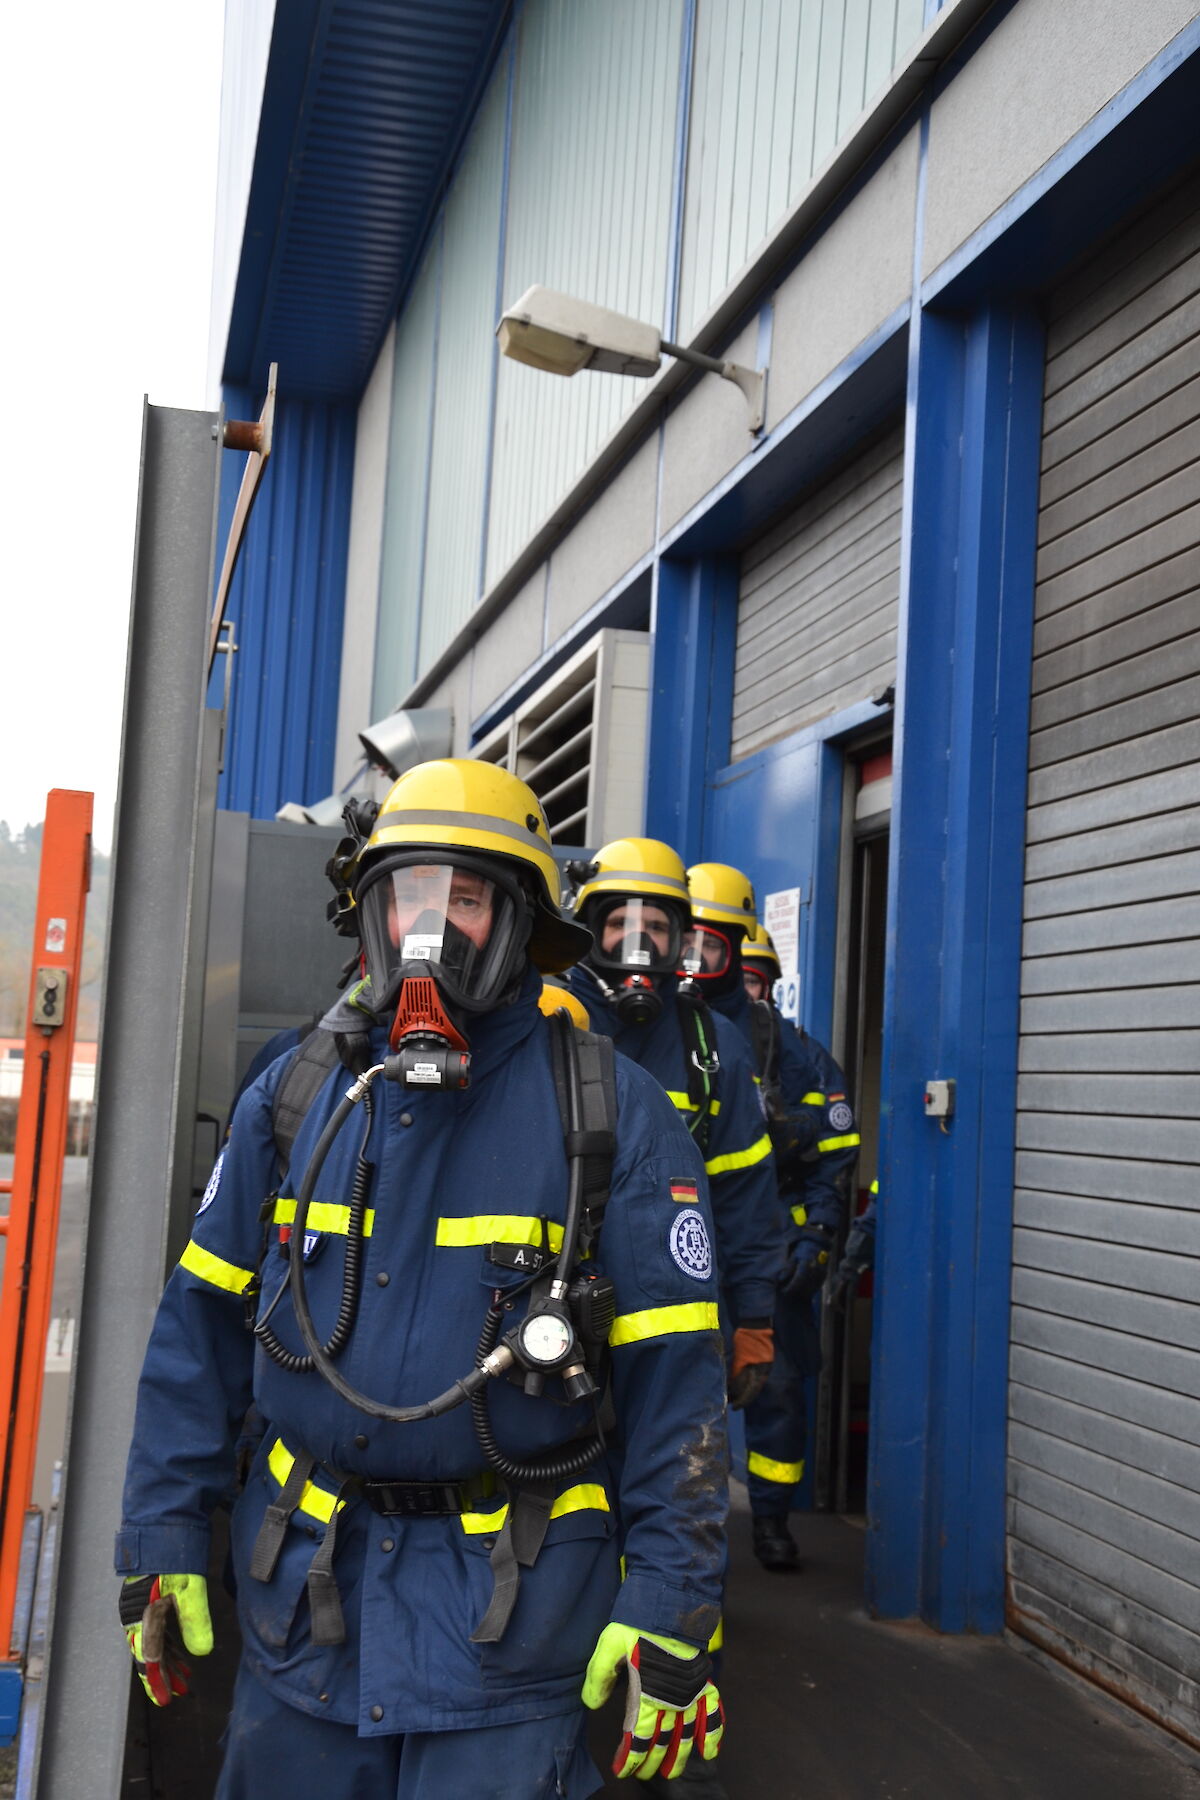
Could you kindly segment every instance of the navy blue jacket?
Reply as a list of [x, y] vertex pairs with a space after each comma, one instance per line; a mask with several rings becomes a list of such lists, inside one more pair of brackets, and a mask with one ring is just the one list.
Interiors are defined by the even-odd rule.
[[[340, 1518], [335, 1569], [348, 1636], [342, 1647], [311, 1644], [305, 1578], [334, 1503], [338, 1476], [317, 1468], [294, 1515], [270, 1583], [247, 1573], [259, 1526], [301, 1446], [335, 1471], [386, 1479], [466, 1479], [485, 1467], [467, 1407], [410, 1426], [383, 1422], [351, 1408], [316, 1373], [289, 1373], [267, 1359], [245, 1327], [242, 1295], [263, 1256], [260, 1309], [275, 1300], [287, 1267], [279, 1242], [295, 1212], [295, 1184], [278, 1192], [271, 1102], [288, 1062], [278, 1060], [243, 1098], [187, 1247], [162, 1299], [144, 1362], [115, 1563], [121, 1575], [208, 1570], [210, 1513], [230, 1487], [234, 1444], [251, 1398], [269, 1423], [233, 1517], [232, 1538], [244, 1652], [257, 1675], [288, 1704], [376, 1735], [496, 1724], [572, 1710], [594, 1641], [610, 1618], [704, 1646], [718, 1621], [725, 1507], [724, 1378], [705, 1174], [694, 1145], [655, 1081], [617, 1059], [618, 1126], [611, 1195], [594, 1264], [616, 1283], [617, 1317], [611, 1340], [616, 1453], [561, 1485], [540, 1557], [523, 1575], [515, 1611], [499, 1644], [470, 1643], [493, 1591], [488, 1554], [504, 1516], [502, 1491], [460, 1517], [381, 1518], [351, 1493]], [[374, 1162], [359, 1320], [338, 1365], [350, 1383], [397, 1407], [439, 1395], [470, 1368], [490, 1295], [521, 1276], [487, 1259], [493, 1244], [540, 1243], [545, 1218], [552, 1249], [560, 1243], [569, 1179], [537, 977], [529, 975], [518, 1002], [472, 1022], [472, 1084], [465, 1092], [411, 1091], [378, 1078], [367, 1156]], [[330, 1151], [307, 1222], [316, 1239], [306, 1285], [317, 1331], [327, 1339], [338, 1311], [350, 1189], [364, 1121], [357, 1108]], [[530, 1398], [503, 1378], [488, 1385], [492, 1423], [503, 1450], [519, 1458], [561, 1444], [590, 1423], [590, 1407]], [[300, 1129], [292, 1159], [297, 1182], [348, 1081], [340, 1069], [330, 1075]], [[289, 1349], [303, 1350], [288, 1292], [272, 1313], [272, 1325]]]
[[[714, 1081], [715, 1096], [705, 1157], [712, 1199], [720, 1283], [732, 1327], [743, 1320], [772, 1317], [783, 1253], [783, 1236], [770, 1138], [752, 1062], [738, 1033], [719, 1018], [714, 1018], [720, 1069]], [[661, 990], [665, 1003], [659, 1016], [645, 1025], [627, 1025], [618, 1018], [590, 969], [581, 964], [570, 972], [567, 984], [587, 1008], [593, 1029], [612, 1037], [618, 1050], [654, 1075], [682, 1116], [692, 1118], [687, 1076], [689, 1052], [675, 1001], [676, 982], [670, 977]]]
[[[793, 1026], [776, 1010], [779, 1032], [779, 1084], [788, 1119], [796, 1134], [796, 1144], [780, 1169], [781, 1186], [789, 1197], [792, 1220], [798, 1225], [809, 1223], [837, 1231], [845, 1206], [839, 1177], [857, 1161], [860, 1139], [844, 1075], [828, 1051], [804, 1030]], [[734, 1025], [754, 1054], [750, 1002], [743, 988], [713, 999], [714, 1008]]]

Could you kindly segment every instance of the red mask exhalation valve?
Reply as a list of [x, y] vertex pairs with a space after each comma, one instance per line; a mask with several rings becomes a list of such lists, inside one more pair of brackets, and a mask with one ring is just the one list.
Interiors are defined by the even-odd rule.
[[403, 980], [389, 1039], [394, 1054], [385, 1062], [385, 1076], [407, 1086], [465, 1089], [470, 1083], [470, 1052], [466, 1041], [446, 1013], [436, 982], [430, 977], [408, 977]]

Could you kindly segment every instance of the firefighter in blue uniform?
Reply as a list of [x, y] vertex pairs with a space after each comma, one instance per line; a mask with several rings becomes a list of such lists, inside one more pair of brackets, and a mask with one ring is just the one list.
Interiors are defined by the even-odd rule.
[[842, 1071], [819, 1042], [781, 1017], [769, 996], [780, 967], [768, 935], [756, 922], [753, 889], [746, 874], [728, 865], [709, 862], [687, 870], [694, 925], [685, 962], [717, 1012], [736, 1026], [754, 1054], [769, 1117], [788, 1241], [787, 1261], [774, 1314], [775, 1359], [763, 1389], [746, 1410], [747, 1474], [756, 1557], [770, 1571], [796, 1570], [800, 1560], [787, 1520], [804, 1467], [806, 1428], [805, 1380], [819, 1368], [819, 1332], [813, 1304], [827, 1275], [843, 1217], [845, 1184], [858, 1152], [859, 1138]]
[[571, 989], [587, 1008], [593, 1029], [612, 1036], [618, 1050], [656, 1076], [703, 1151], [711, 1192], [722, 1302], [731, 1342], [730, 1404], [743, 1407], [763, 1386], [773, 1354], [771, 1319], [783, 1253], [770, 1140], [749, 1055], [737, 1031], [713, 1015], [690, 983], [680, 981], [682, 943], [691, 921], [685, 870], [678, 854], [656, 839], [622, 839], [602, 847], [592, 863], [571, 869], [579, 885], [574, 913], [592, 933], [593, 947], [567, 978]]
[[[350, 875], [368, 973], [325, 1020], [307, 1105], [296, 1107], [295, 1082], [309, 1052], [275, 1062], [239, 1104], [229, 1141], [160, 1306], [145, 1359], [116, 1553], [122, 1620], [147, 1691], [160, 1705], [187, 1688], [181, 1656], [212, 1647], [206, 1596], [210, 1512], [228, 1486], [237, 1429], [252, 1398], [268, 1423], [231, 1525], [243, 1649], [218, 1800], [347, 1800], [363, 1794], [407, 1800], [582, 1800], [601, 1784], [582, 1741], [583, 1705], [599, 1706], [624, 1672], [627, 1726], [613, 1766], [623, 1775], [671, 1779], [719, 1749], [722, 1717], [705, 1647], [719, 1614], [725, 1506], [724, 1377], [704, 1164], [655, 1081], [539, 1007], [541, 970], [562, 970], [587, 948], [587, 935], [562, 915], [544, 813], [525, 784], [483, 762], [422, 764], [395, 783]], [[282, 1184], [279, 1151], [284, 1091], [298, 1119]]]

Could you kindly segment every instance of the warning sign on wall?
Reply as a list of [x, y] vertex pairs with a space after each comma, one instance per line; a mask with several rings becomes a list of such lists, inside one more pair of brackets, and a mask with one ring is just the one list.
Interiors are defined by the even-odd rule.
[[781, 979], [775, 990], [775, 1003], [783, 1014], [794, 1022], [799, 1020], [800, 988], [798, 968], [799, 957], [801, 888], [797, 887], [766, 894], [764, 898], [763, 921], [774, 943], [781, 965]]

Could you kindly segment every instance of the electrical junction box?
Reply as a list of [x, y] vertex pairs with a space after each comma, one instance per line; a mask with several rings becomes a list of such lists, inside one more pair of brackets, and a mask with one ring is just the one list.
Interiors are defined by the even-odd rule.
[[954, 1111], [956, 1082], [952, 1079], [928, 1081], [925, 1085], [924, 1100], [924, 1110], [927, 1117], [945, 1119], [951, 1117]]
[[65, 1019], [68, 971], [62, 968], [40, 967], [36, 970], [34, 991], [33, 1024], [48, 1031], [63, 1024]]

